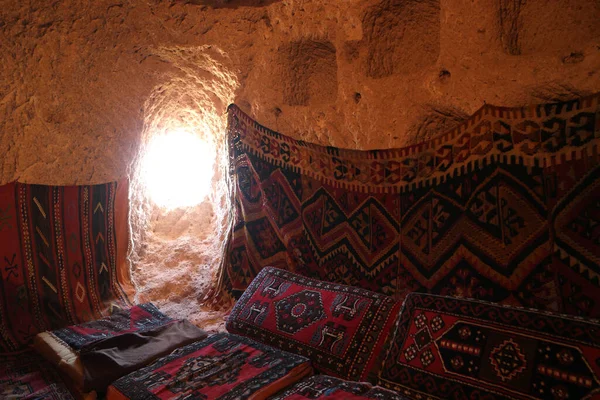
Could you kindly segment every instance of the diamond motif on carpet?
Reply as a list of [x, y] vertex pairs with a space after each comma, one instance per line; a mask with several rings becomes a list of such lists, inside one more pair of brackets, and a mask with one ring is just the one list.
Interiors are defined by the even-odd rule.
[[[552, 398], [573, 399], [594, 398], [600, 389], [600, 326], [597, 322], [523, 309], [506, 307], [489, 303], [416, 293], [412, 293], [407, 298], [397, 324], [397, 329], [381, 372], [379, 384], [407, 395], [412, 398], [426, 398], [443, 399], [454, 398], [456, 393], [461, 393], [461, 398], [485, 398], [490, 400], [511, 399], [543, 399]], [[440, 317], [444, 323], [442, 327], [439, 321]]]
[[290, 334], [294, 334], [322, 319], [326, 318], [324, 311], [323, 301], [319, 292], [305, 290], [275, 302], [277, 327], [281, 331]]
[[312, 277], [379, 291], [401, 300], [412, 291], [475, 297], [483, 300], [600, 318], [600, 230], [597, 199], [600, 195], [600, 162], [598, 125], [600, 100], [600, 94], [561, 103], [515, 108], [484, 106], [459, 127], [420, 144], [406, 148], [362, 151], [320, 146], [294, 139], [263, 127], [235, 106], [229, 108], [228, 132], [234, 200], [236, 216], [215, 297], [220, 300], [241, 295], [253, 277], [265, 266], [284, 268]]
[[492, 349], [490, 360], [498, 377], [500, 377], [502, 381], [511, 380], [525, 369], [526, 365], [526, 360], [518, 344], [511, 339], [503, 341], [501, 345]]

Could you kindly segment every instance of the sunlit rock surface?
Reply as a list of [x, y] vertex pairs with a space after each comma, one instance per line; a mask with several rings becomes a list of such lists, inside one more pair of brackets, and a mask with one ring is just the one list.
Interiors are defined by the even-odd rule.
[[[358, 0], [330, 1], [170, 0], [25, 1], [1, 0], [0, 13], [0, 183], [12, 181], [52, 184], [89, 184], [130, 176], [132, 184], [132, 270], [142, 297], [154, 301], [166, 311], [219, 330], [222, 315], [200, 309], [199, 303], [219, 262], [227, 220], [225, 175], [224, 114], [227, 104], [233, 102], [265, 125], [295, 137], [332, 146], [368, 149], [410, 145], [453, 127], [487, 102], [495, 105], [516, 106], [567, 99], [600, 91], [600, 3], [595, 0], [484, 0], [471, 2], [455, 0]], [[200, 136], [215, 143], [217, 164], [213, 191], [204, 203], [188, 209], [165, 211], [152, 206], [138, 177], [140, 155], [153, 134], [183, 125], [193, 126]], [[189, 185], [202, 171], [190, 171]]]

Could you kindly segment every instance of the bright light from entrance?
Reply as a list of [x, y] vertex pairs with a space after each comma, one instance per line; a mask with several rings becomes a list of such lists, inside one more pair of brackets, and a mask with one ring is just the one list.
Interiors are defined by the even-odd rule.
[[193, 206], [199, 203], [208, 195], [213, 175], [213, 165], [215, 157], [215, 150], [210, 144], [188, 131], [182, 129], [156, 136], [150, 142], [143, 163], [143, 171], [145, 183], [151, 199], [159, 206], [170, 208]]

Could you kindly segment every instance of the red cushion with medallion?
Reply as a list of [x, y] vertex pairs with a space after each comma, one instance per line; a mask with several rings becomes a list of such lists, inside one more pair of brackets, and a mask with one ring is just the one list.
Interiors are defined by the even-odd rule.
[[229, 332], [240, 334], [279, 348], [305, 356], [311, 359], [315, 368], [321, 372], [344, 379], [363, 381], [374, 381], [381, 365], [384, 343], [397, 315], [400, 305], [389, 296], [353, 287], [316, 280], [267, 266], [260, 272], [244, 293], [233, 309], [226, 326]]

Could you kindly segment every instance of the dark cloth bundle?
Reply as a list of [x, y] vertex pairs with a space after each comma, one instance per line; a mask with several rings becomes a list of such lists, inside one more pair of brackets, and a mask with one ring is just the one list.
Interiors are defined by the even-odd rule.
[[39, 333], [34, 341], [34, 347], [46, 358], [58, 367], [63, 374], [70, 379], [74, 387], [84, 392], [96, 391], [103, 392], [111, 382], [154, 361], [180, 347], [205, 338], [208, 334], [187, 321], [174, 320], [164, 315], [153, 304], [144, 304], [127, 309], [118, 311], [109, 317], [103, 319], [65, 328], [52, 332]]

